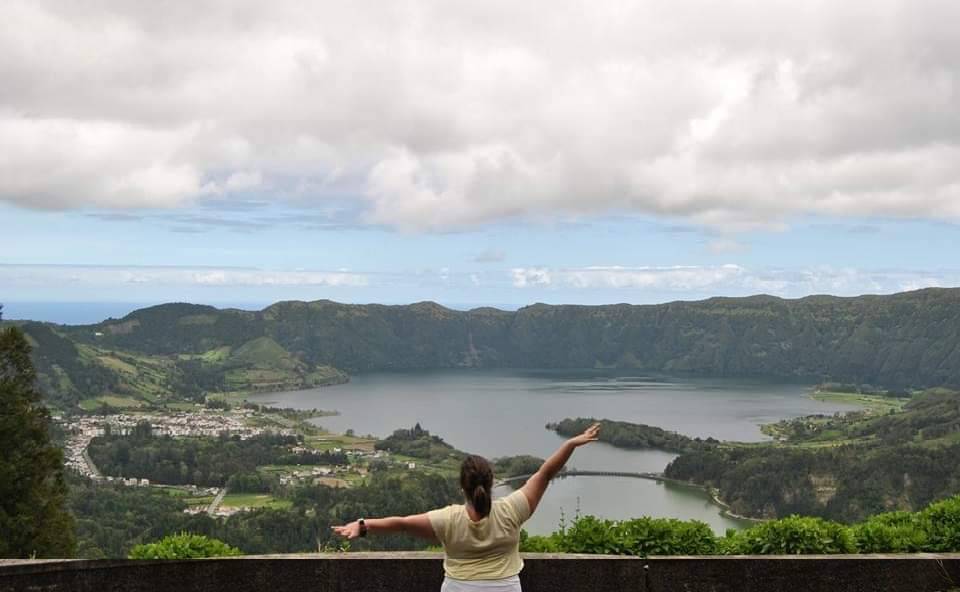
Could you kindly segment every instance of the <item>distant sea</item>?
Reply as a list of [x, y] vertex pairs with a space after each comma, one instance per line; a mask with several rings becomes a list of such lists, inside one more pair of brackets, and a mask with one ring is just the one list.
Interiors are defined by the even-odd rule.
[[[135, 310], [159, 304], [161, 302], [1, 302], [3, 306], [3, 318], [9, 320], [30, 320], [74, 325], [81, 324], [94, 324], [110, 318], [121, 318]], [[458, 310], [466, 310], [483, 306], [491, 306], [505, 310], [516, 310], [518, 305], [512, 304], [441, 303], [445, 306]], [[204, 304], [210, 304], [219, 308], [236, 308], [246, 310], [260, 310], [271, 304], [263, 302], [228, 303], [213, 302]]]
[[[3, 302], [3, 319], [8, 320], [30, 320], [66, 324], [92, 324], [111, 318], [121, 318], [135, 310], [159, 304], [159, 302]], [[219, 308], [233, 307], [248, 310], [261, 310], [265, 305], [258, 303], [211, 303]]]

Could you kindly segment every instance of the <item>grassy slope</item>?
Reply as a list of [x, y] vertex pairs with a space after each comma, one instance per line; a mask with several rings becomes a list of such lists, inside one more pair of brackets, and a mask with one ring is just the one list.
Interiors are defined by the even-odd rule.
[[292, 506], [292, 501], [277, 499], [269, 494], [228, 493], [223, 500], [222, 505], [226, 507], [244, 507], [255, 508], [266, 507], [276, 509], [284, 509]]
[[[344, 382], [348, 376], [329, 366], [312, 367], [298, 360], [269, 337], [260, 337], [235, 348], [223, 346], [197, 354], [154, 355], [105, 347], [96, 343], [75, 343], [50, 326], [33, 327], [34, 332], [42, 332], [42, 341], [27, 336], [38, 355], [49, 354], [38, 367], [42, 389], [47, 393], [54, 408], [67, 409], [75, 405], [90, 412], [106, 405], [117, 408], [138, 408], [151, 405], [189, 403], [181, 394], [177, 384], [183, 377], [177, 362], [198, 361], [202, 367], [223, 374], [224, 392], [243, 393], [292, 389]], [[79, 373], [95, 373], [101, 379], [97, 385], [85, 385], [77, 377]], [[59, 349], [43, 346], [54, 342]]]
[[873, 412], [880, 413], [885, 413], [891, 411], [900, 411], [909, 400], [909, 397], [894, 397], [878, 395], [824, 391], [816, 391], [810, 397], [819, 401], [858, 405]]

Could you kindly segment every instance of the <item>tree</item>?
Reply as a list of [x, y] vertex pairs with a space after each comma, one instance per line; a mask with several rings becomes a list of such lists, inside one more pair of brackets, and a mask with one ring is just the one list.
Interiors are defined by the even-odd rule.
[[66, 509], [66, 486], [64, 478], [62, 453], [51, 441], [49, 431], [50, 416], [36, 387], [36, 374], [30, 358], [31, 348], [22, 331], [16, 327], [0, 328], [0, 557], [67, 557], [73, 555], [75, 548], [73, 519]]

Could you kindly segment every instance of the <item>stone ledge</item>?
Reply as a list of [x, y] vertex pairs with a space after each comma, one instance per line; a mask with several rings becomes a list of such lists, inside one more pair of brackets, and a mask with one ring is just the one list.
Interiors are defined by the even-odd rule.
[[[376, 592], [439, 591], [443, 577], [441, 553], [348, 553], [343, 554], [278, 555], [188, 560], [158, 560], [154, 561], [108, 560], [20, 561], [0, 564], [0, 592], [102, 592], [120, 591], [139, 592], [303, 592]], [[608, 590], [642, 590], [644, 563], [638, 558], [614, 556], [529, 554], [524, 556], [526, 565], [521, 577], [525, 592], [558, 590], [602, 592]]]
[[[545, 554], [524, 554], [526, 566], [521, 576], [524, 592], [562, 591], [566, 592], [665, 591], [706, 592], [876, 592], [943, 592], [960, 587], [960, 554], [801, 556], [717, 556], [633, 558], [620, 556]], [[442, 578], [442, 554], [403, 552], [248, 556], [231, 558], [161, 561], [103, 560], [0, 560], [0, 592], [108, 592], [112, 591], [149, 592], [302, 592], [381, 592], [430, 590], [439, 591]]]
[[663, 592], [681, 589], [687, 592], [778, 592], [786, 590], [793, 592], [942, 592], [960, 589], [960, 554], [878, 554], [874, 555], [784, 556], [745, 556], [651, 557], [646, 561], [647, 569], [644, 591]]

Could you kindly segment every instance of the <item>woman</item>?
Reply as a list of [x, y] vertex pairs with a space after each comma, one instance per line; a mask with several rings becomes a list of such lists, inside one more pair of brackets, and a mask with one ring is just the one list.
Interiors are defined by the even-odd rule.
[[336, 533], [349, 539], [364, 536], [369, 533], [405, 533], [442, 543], [445, 552], [444, 567], [445, 577], [441, 592], [519, 592], [521, 588], [518, 575], [524, 565], [518, 553], [521, 526], [533, 514], [550, 482], [564, 466], [576, 448], [598, 439], [600, 424], [594, 424], [581, 434], [566, 441], [520, 489], [501, 499], [492, 500], [493, 474], [489, 462], [480, 456], [468, 456], [461, 465], [460, 484], [467, 503], [454, 505], [417, 515], [355, 521], [344, 526], [332, 527]]

